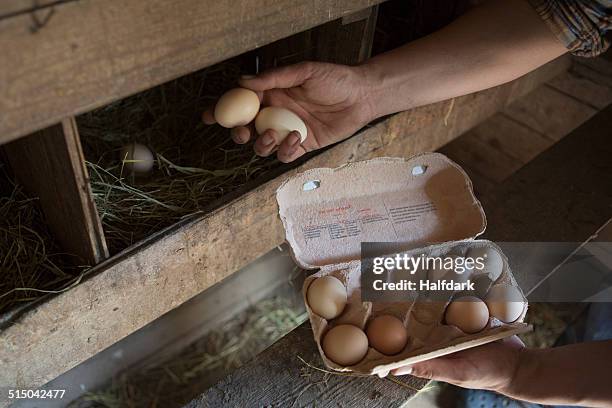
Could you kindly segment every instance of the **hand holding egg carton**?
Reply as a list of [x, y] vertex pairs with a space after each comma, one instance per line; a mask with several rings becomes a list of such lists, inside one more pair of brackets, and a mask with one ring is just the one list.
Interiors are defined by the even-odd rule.
[[[529, 326], [522, 322], [527, 309], [527, 302], [513, 277], [506, 258], [496, 244], [485, 240], [473, 240], [485, 230], [484, 211], [474, 196], [467, 175], [455, 164], [442, 155], [433, 153], [406, 159], [379, 159], [351, 164], [339, 169], [314, 169], [289, 179], [277, 192], [280, 212], [295, 259], [304, 268], [320, 267], [319, 271], [304, 282], [303, 292], [315, 340], [326, 366], [334, 370], [383, 375], [396, 368], [479, 345], [530, 330]], [[484, 258], [484, 269], [472, 268], [459, 275], [451, 271], [436, 269], [421, 269], [417, 275], [432, 282], [452, 279], [456, 281], [472, 280], [476, 289], [468, 293], [457, 291], [438, 292], [438, 297], [424, 291], [403, 292], [405, 298], [391, 302], [362, 302], [360, 244], [367, 241], [386, 242], [406, 242], [404, 253], [411, 256]], [[424, 247], [427, 242], [443, 243]]]

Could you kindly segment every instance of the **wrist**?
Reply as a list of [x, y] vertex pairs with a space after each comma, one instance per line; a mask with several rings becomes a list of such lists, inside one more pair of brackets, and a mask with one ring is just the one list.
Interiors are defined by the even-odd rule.
[[516, 350], [516, 356], [514, 360], [514, 367], [511, 368], [512, 374], [507, 382], [504, 384], [496, 391], [507, 396], [518, 398], [525, 395], [528, 389], [529, 385], [524, 383], [525, 380], [529, 381], [535, 377], [539, 360], [539, 350], [536, 350], [525, 348]]
[[378, 118], [394, 112], [388, 112], [386, 106], [386, 102], [383, 97], [384, 93], [383, 89], [384, 75], [377, 65], [370, 60], [362, 64], [353, 67], [357, 74], [359, 83], [358, 102], [363, 105], [363, 114], [365, 118], [365, 123], [370, 122]]

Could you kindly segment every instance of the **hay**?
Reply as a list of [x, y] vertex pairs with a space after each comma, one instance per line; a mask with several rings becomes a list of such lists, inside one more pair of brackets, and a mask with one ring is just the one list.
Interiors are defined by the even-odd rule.
[[[201, 122], [201, 114], [205, 107], [213, 105], [218, 96], [235, 85], [240, 73], [240, 65], [236, 60], [214, 66], [78, 117], [79, 129], [86, 157], [95, 202], [100, 215], [111, 254], [117, 252], [186, 216], [207, 208], [218, 199], [279, 166], [280, 162], [272, 158], [266, 159], [255, 156], [251, 145], [239, 146], [233, 143], [228, 130], [216, 125], [208, 127]], [[152, 148], [156, 154], [156, 164], [151, 176], [136, 178], [124, 173], [118, 151], [129, 142], [140, 142]]]
[[60, 252], [45, 224], [45, 221], [37, 204], [38, 200], [27, 196], [20, 185], [15, 182], [9, 174], [5, 166], [0, 161], [0, 314], [20, 304], [32, 301], [48, 293], [55, 293], [66, 290], [79, 282], [83, 272], [87, 266], [76, 266], [80, 261], [77, 257]]
[[103, 390], [86, 394], [70, 405], [73, 407], [105, 407], [109, 408], [122, 407], [143, 407], [160, 406], [167, 407], [182, 406], [225, 375], [229, 371], [242, 365], [274, 342], [306, 320], [307, 314], [284, 298], [274, 298], [261, 301], [225, 323], [221, 328], [209, 332], [206, 336], [190, 345], [178, 355], [167, 357], [161, 361], [154, 362], [122, 374]]

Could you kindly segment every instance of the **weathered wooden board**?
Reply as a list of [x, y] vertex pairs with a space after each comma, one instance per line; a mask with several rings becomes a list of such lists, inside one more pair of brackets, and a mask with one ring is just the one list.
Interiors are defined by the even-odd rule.
[[80, 257], [79, 262], [88, 262], [93, 266], [109, 256], [99, 217], [93, 200], [87, 171], [74, 118], [64, 120], [63, 125], [56, 125], [29, 136], [12, 142], [4, 146], [8, 160], [19, 182], [34, 196], [39, 197], [39, 202], [51, 230], [66, 252]]
[[465, 134], [462, 138], [468, 142], [472, 139], [488, 144], [491, 148], [501, 150], [507, 155], [523, 164], [530, 162], [535, 157], [554, 143], [532, 129], [502, 113], [499, 113], [494, 116], [480, 125]]
[[[583, 65], [576, 61], [573, 67], [567, 72], [557, 77], [550, 81], [549, 85], [558, 90], [577, 99], [586, 104], [594, 108], [599, 110], [604, 108], [612, 102], [612, 75], [608, 76], [599, 73]], [[611, 66], [612, 62], [608, 62]]]
[[[612, 143], [609, 132], [612, 127], [612, 106], [610, 106], [543, 153], [498, 187], [482, 201], [487, 215], [488, 225], [485, 237], [498, 242], [565, 242], [578, 244], [585, 241], [596, 229], [612, 218]], [[512, 270], [525, 291], [533, 287], [551, 270], [543, 270], [544, 262], [534, 262], [529, 259], [516, 259]], [[562, 259], [546, 259], [548, 263], [561, 263]]]
[[563, 58], [545, 66], [514, 82], [490, 90], [402, 113], [366, 128], [353, 137], [315, 156], [300, 166], [228, 203], [209, 214], [162, 232], [129, 251], [118, 255], [95, 269], [97, 273], [68, 292], [52, 298], [38, 307], [24, 314], [0, 333], [0, 384], [12, 384], [22, 387], [36, 387], [57, 376], [228, 276], [284, 241], [284, 232], [277, 214], [275, 191], [287, 176], [315, 167], [335, 167], [349, 162], [382, 156], [409, 156], [419, 152], [435, 150], [540, 84], [568, 68], [568, 60]]
[[[537, 158], [491, 192], [484, 200], [490, 230], [486, 234], [489, 239], [521, 241], [527, 239], [542, 241], [569, 240], [580, 244], [612, 215], [612, 161], [608, 160], [612, 152], [612, 141], [606, 131], [612, 124], [612, 106]], [[195, 399], [186, 407], [197, 408], [221, 406], [256, 406], [379, 407], [401, 407], [416, 391], [376, 377], [354, 378], [320, 373], [304, 364], [298, 357], [317, 367], [321, 367], [321, 360], [312, 337], [310, 326], [306, 323], [275, 344], [248, 364], [240, 368]], [[396, 378], [419, 390], [426, 382], [410, 376]], [[570, 194], [561, 193], [569, 186], [573, 187]], [[510, 264], [514, 265], [520, 260], [510, 258]], [[521, 217], [522, 223], [515, 223], [515, 217]], [[589, 144], [583, 141], [589, 137]]]
[[41, 11], [50, 9], [52, 5], [67, 0], [3, 0], [0, 4], [0, 19], [13, 17], [22, 14], [31, 13], [35, 11]]
[[313, 1], [274, 0], [263, 4], [247, 0], [234, 1], [170, 0], [83, 0], [55, 5], [52, 17], [35, 33], [31, 32], [32, 18], [29, 12], [0, 20], [0, 84], [0, 113], [0, 144], [58, 122], [65, 117], [87, 111], [244, 52], [379, 3], [382, 0], [321, 0]]
[[440, 151], [459, 163], [466, 163], [470, 165], [470, 168], [475, 170], [484, 178], [493, 183], [498, 183], [503, 181], [521, 167], [523, 163], [507, 154], [502, 150], [480, 140], [472, 130], [459, 139], [455, 140], [442, 148]]
[[234, 407], [355, 407], [390, 408], [403, 406], [409, 398], [426, 385], [428, 381], [410, 376], [379, 378], [375, 376], [353, 377], [325, 373], [309, 367], [306, 363], [318, 368], [324, 368], [314, 341], [309, 323], [305, 323], [276, 343], [249, 363], [228, 376], [185, 407], [198, 408], [227, 406]]
[[508, 116], [528, 126], [532, 129], [553, 141], [557, 141], [575, 128], [578, 124], [582, 123], [594, 115], [598, 110], [587, 105], [578, 100], [563, 93], [550, 86], [544, 86], [535, 90], [526, 98], [509, 106], [505, 111]]
[[[553, 87], [556, 91], [538, 90], [533, 93], [538, 97], [531, 99], [519, 100], [505, 110], [511, 112], [519, 105], [519, 114], [498, 113], [439, 150], [464, 167], [472, 179], [476, 191], [480, 193], [490, 190], [493, 186], [509, 177], [523, 165], [554, 144], [552, 137], [547, 137], [540, 131], [548, 129], [554, 129], [556, 139], [560, 139], [584, 122], [588, 117], [584, 112], [599, 111], [612, 102], [612, 89], [602, 82], [602, 77], [596, 74], [584, 63], [584, 59], [573, 58], [573, 65], [569, 70], [547, 82], [546, 86]], [[560, 105], [573, 114], [566, 116], [565, 111], [552, 114], [562, 116], [548, 119], [545, 114]], [[600, 57], [598, 64], [589, 63], [601, 69], [612, 67], [612, 63]], [[535, 122], [549, 122], [547, 126], [538, 124], [540, 132], [529, 126]]]

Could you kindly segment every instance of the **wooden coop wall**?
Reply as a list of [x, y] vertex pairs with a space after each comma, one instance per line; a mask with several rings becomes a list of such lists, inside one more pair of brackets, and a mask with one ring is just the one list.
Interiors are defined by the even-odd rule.
[[[438, 148], [568, 67], [568, 61], [562, 58], [520, 79], [500, 87], [394, 115], [362, 130], [356, 136], [294, 166], [283, 166], [275, 177], [216, 205], [211, 212], [179, 223], [153, 235], [126, 251], [105, 260], [109, 252], [91, 195], [75, 116], [283, 38], [261, 51], [261, 68], [291, 63], [306, 58], [353, 64], [369, 56], [376, 19], [376, 1], [321, 0], [316, 2], [273, 0], [266, 9], [247, 0], [204, 2], [197, 0], [88, 0], [60, 3], [41, 1], [35, 11], [26, 0], [11, 0], [0, 5], [0, 49], [6, 62], [0, 65], [0, 76], [9, 85], [0, 89], [0, 143], [18, 177], [34, 195], [38, 195], [49, 224], [63, 246], [96, 264], [81, 284], [64, 293], [20, 309], [0, 319], [0, 384], [13, 384], [23, 387], [38, 387], [138, 329], [245, 266], [284, 241], [284, 232], [276, 211], [275, 190], [286, 177], [314, 167], [335, 167], [348, 162], [383, 156], [406, 156]], [[303, 54], [291, 57], [297, 43]], [[275, 55], [287, 56], [280, 61]]]
[[[205, 43], [207, 63], [192, 59], [194, 50], [189, 49], [185, 31], [175, 30], [172, 38], [156, 38], [171, 56], [152, 61], [140, 55], [148, 52], [148, 45], [135, 40], [134, 29], [142, 38], [151, 27], [133, 27], [127, 32], [113, 32], [113, 25], [103, 28], [108, 36], [125, 35], [126, 45], [132, 52], [134, 67], [127, 71], [115, 71], [107, 80], [124, 85], [119, 93], [97, 82], [96, 75], [102, 75], [93, 64], [72, 65], [85, 54], [100, 55], [94, 28], [84, 39], [92, 49], [79, 50], [79, 55], [66, 55], [58, 39], [66, 34], [75, 51], [81, 38], [71, 38], [70, 15], [78, 21], [94, 18], [96, 14], [112, 12], [117, 5], [93, 0], [76, 4], [39, 2], [37, 8], [25, 7], [26, 2], [16, 0], [0, 5], [1, 50], [8, 56], [6, 65], [0, 66], [0, 76], [9, 80], [10, 87], [0, 90], [0, 104], [4, 118], [0, 125], [0, 149], [18, 180], [38, 201], [48, 224], [63, 250], [91, 265], [100, 264], [109, 254], [99, 216], [93, 200], [77, 122], [73, 115], [127, 95], [140, 88], [156, 85], [178, 74], [185, 74], [206, 64], [267, 43], [273, 43], [249, 54], [260, 54], [261, 69], [311, 59], [350, 64], [358, 63], [368, 56], [376, 18], [375, 2], [321, 2], [314, 13], [305, 4], [278, 2], [276, 12], [263, 18], [249, 6], [244, 9], [254, 17], [252, 23], [259, 21], [255, 30], [245, 26], [242, 40], [236, 42], [235, 20], [231, 18], [222, 25], [215, 24], [224, 45]], [[42, 314], [54, 295], [47, 295], [36, 301], [10, 311], [0, 317], [0, 349], [8, 350], [32, 337], [25, 333], [12, 335], [6, 330], [20, 325], [20, 316]], [[12, 380], [1, 378], [0, 383], [38, 386], [66, 370], [68, 366], [57, 367], [48, 360], [36, 368], [47, 372], [44, 380], [22, 377], [32, 364], [14, 356], [9, 359], [0, 358], [4, 368], [13, 365], [20, 367], [18, 376]], [[178, 26], [195, 15], [184, 12], [193, 2], [175, 0], [175, 14], [165, 15], [169, 2], [156, 2], [145, 17], [164, 16], [164, 24], [171, 22]], [[122, 259], [129, 259], [149, 243], [145, 243], [116, 259], [111, 259], [85, 274], [84, 282]], [[71, 290], [62, 294], [68, 296], [73, 307], [69, 314], [76, 313], [84, 300]], [[18, 65], [36, 67], [46, 87], [22, 70], [14, 71]], [[105, 52], [106, 63], [125, 57], [126, 50], [114, 48]], [[128, 2], [130, 18], [142, 9], [142, 2]], [[152, 237], [147, 241], [163, 240], [164, 235], [172, 235], [172, 229]], [[89, 89], [78, 82], [87, 74], [94, 75], [88, 78]], [[36, 128], [59, 120], [66, 115], [59, 123], [31, 133]], [[196, 18], [205, 13], [210, 17], [210, 10], [197, 8]], [[178, 61], [179, 65], [171, 76], [166, 69]], [[54, 101], [41, 106], [37, 96]], [[134, 80], [135, 70], [145, 71], [147, 75], [140, 75]], [[87, 303], [94, 304], [100, 299], [88, 296]], [[83, 360], [83, 356], [69, 362], [70, 367]], [[41, 15], [45, 16], [43, 25], [38, 25]], [[88, 94], [76, 98], [75, 92]], [[201, 40], [210, 32], [203, 30]], [[139, 54], [132, 47], [142, 47]], [[56, 59], [64, 60], [56, 66]], [[57, 322], [58, 315], [50, 319]], [[272, 41], [294, 34], [282, 40]]]

